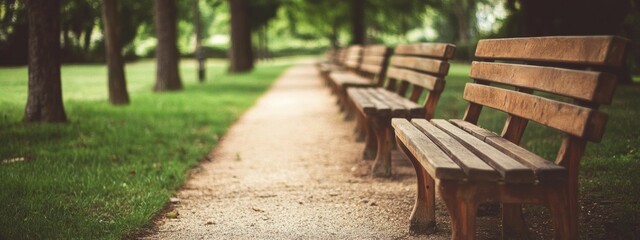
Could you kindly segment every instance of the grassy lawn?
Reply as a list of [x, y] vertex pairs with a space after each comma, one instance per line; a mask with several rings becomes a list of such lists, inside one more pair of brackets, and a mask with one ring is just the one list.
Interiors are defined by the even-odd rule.
[[27, 89], [27, 67], [0, 68], [0, 203], [0, 239], [118, 239], [143, 227], [165, 204], [170, 196], [183, 182], [188, 173], [209, 151], [232, 123], [269, 87], [272, 82], [291, 62], [279, 61], [263, 64], [250, 74], [227, 75], [224, 63], [209, 61], [206, 84], [197, 84], [195, 62], [182, 62], [181, 70], [185, 91], [155, 94], [151, 90], [154, 82], [155, 64], [151, 60], [126, 65], [127, 81], [132, 104], [124, 107], [113, 107], [107, 103], [106, 67], [99, 65], [83, 65], [63, 66], [62, 73], [64, 103], [70, 123], [64, 124], [40, 124], [26, 125], [21, 122], [25, 106]]
[[[597, 144], [589, 143], [581, 164], [581, 188], [582, 198], [581, 233], [583, 239], [640, 239], [640, 184], [640, 107], [640, 83], [633, 85], [622, 85], [617, 88], [612, 105], [600, 108], [609, 114], [608, 123], [603, 141]], [[436, 118], [462, 118], [467, 104], [462, 98], [462, 94], [465, 83], [469, 82], [468, 75], [471, 66], [465, 64], [453, 64], [450, 70], [445, 89], [437, 107]], [[530, 122], [521, 145], [530, 150], [550, 160], [554, 160], [560, 145], [562, 135]], [[506, 118], [505, 114], [491, 109], [485, 108], [478, 124], [500, 134]]]

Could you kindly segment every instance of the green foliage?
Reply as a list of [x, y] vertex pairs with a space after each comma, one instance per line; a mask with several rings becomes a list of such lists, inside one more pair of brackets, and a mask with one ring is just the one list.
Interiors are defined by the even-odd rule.
[[333, 46], [340, 45], [339, 40], [341, 32], [349, 30], [349, 1], [337, 0], [313, 0], [311, 1], [299, 0], [288, 1], [284, 4], [285, 8], [284, 13], [288, 21], [289, 27], [289, 32], [295, 37], [305, 39], [327, 38]]
[[389, 0], [369, 0], [367, 2], [365, 15], [367, 27], [372, 31], [385, 34], [394, 35], [403, 35], [413, 29], [420, 27], [423, 23], [423, 16], [425, 18], [426, 10], [431, 4], [427, 1], [403, 0], [387, 1]]
[[0, 193], [0, 239], [119, 239], [140, 229], [165, 205], [168, 199], [183, 182], [187, 174], [211, 149], [233, 121], [259, 97], [288, 64], [262, 64], [250, 74], [226, 75], [223, 63], [209, 61], [207, 82], [197, 85], [195, 62], [184, 60], [181, 66], [186, 89], [180, 92], [162, 94], [152, 93], [154, 62], [144, 62], [127, 65], [127, 78], [132, 105], [123, 107], [114, 107], [107, 103], [106, 80], [106, 68], [100, 65], [64, 66], [62, 72], [65, 105], [70, 122], [66, 124], [38, 124], [26, 125], [21, 122], [26, 99], [27, 77], [26, 67], [0, 69], [0, 133], [0, 185], [2, 189]]

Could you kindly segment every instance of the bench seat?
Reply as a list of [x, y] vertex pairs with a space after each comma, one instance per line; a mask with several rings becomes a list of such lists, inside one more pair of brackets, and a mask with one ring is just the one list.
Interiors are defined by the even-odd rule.
[[324, 63], [320, 63], [318, 66], [319, 71], [322, 72], [343, 71], [347, 71], [347, 69], [343, 66], [342, 66], [335, 64], [326, 62]]
[[355, 87], [359, 86], [364, 87], [376, 86], [376, 83], [372, 82], [372, 80], [368, 78], [352, 73], [346, 72], [331, 72], [330, 77], [335, 83], [338, 87], [342, 88], [351, 87]]
[[348, 88], [347, 90], [348, 94], [355, 105], [365, 113], [369, 115], [373, 115], [406, 118], [420, 117], [424, 115], [424, 107], [401, 96], [390, 92], [382, 88]]
[[398, 137], [413, 154], [429, 174], [438, 180], [475, 181], [500, 182], [506, 184], [532, 184], [557, 183], [566, 180], [567, 172], [565, 168], [557, 165], [505, 139], [494, 133], [462, 120], [450, 120], [434, 119], [430, 121], [423, 119], [414, 119], [410, 121], [403, 119], [393, 119], [392, 124]]

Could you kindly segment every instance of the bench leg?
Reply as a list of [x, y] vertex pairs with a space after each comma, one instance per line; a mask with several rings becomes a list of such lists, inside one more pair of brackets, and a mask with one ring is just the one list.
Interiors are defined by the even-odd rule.
[[566, 191], [551, 191], [548, 195], [548, 207], [549, 207], [553, 223], [554, 233], [554, 239], [578, 239], [578, 235], [577, 228], [572, 222], [571, 210], [569, 206], [567, 196], [565, 195]]
[[377, 144], [377, 148], [376, 159], [373, 165], [372, 170], [374, 176], [379, 177], [387, 177], [391, 176], [391, 134], [390, 118], [386, 117], [374, 117], [371, 122], [375, 133]]
[[476, 238], [476, 217], [478, 204], [474, 199], [477, 189], [473, 186], [461, 186], [456, 182], [452, 182], [440, 181], [439, 188], [440, 195], [446, 206], [451, 218], [451, 223], [452, 239], [456, 240], [460, 239], [472, 240]]
[[366, 119], [362, 114], [357, 114], [356, 117], [356, 126], [354, 130], [354, 131], [356, 135], [356, 141], [358, 142], [362, 142], [365, 140], [367, 128]]
[[378, 149], [376, 132], [375, 132], [371, 123], [368, 119], [364, 120], [366, 121], [364, 128], [366, 128], [365, 143], [365, 147], [363, 153], [363, 159], [366, 160], [371, 160], [375, 159], [376, 155]]
[[344, 120], [349, 121], [353, 119], [354, 119], [354, 112], [347, 95], [346, 87], [342, 86], [341, 86], [339, 90], [339, 103], [341, 110], [345, 113], [344, 118]]
[[514, 204], [502, 203], [502, 221], [503, 227], [502, 231], [503, 239], [514, 239], [524, 235], [528, 229], [524, 221], [522, 213], [522, 204]]
[[409, 159], [415, 168], [417, 180], [417, 193], [413, 210], [410, 219], [410, 231], [415, 234], [426, 234], [435, 232], [436, 228], [435, 209], [435, 181], [426, 171], [418, 161], [403, 144], [401, 141], [396, 138], [399, 147]]

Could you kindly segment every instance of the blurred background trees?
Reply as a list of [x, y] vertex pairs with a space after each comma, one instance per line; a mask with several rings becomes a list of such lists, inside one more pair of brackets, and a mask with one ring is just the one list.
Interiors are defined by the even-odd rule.
[[[458, 47], [456, 59], [461, 60], [472, 59], [475, 43], [481, 38], [558, 35], [591, 35], [614, 34], [630, 38], [634, 42], [629, 58], [629, 67], [637, 74], [640, 51], [640, 0], [438, 0], [254, 0], [249, 0], [246, 7], [252, 60], [296, 54], [318, 54], [328, 47], [344, 46], [353, 43], [381, 43], [392, 45], [405, 42], [431, 41], [456, 43]], [[202, 0], [198, 1], [176, 1], [177, 25], [177, 46], [181, 56], [194, 56], [196, 44], [195, 6], [200, 10], [202, 51], [205, 56], [211, 58], [226, 58], [231, 55], [231, 9], [228, 0]], [[61, 0], [61, 24], [60, 31], [63, 62], [102, 62], [105, 58], [103, 29], [100, 0]], [[157, 43], [153, 21], [153, 0], [138, 0], [134, 1], [121, 1], [118, 8], [123, 53], [126, 60], [155, 56]], [[21, 65], [27, 63], [27, 26], [24, 0], [0, 0], [0, 65]]]

